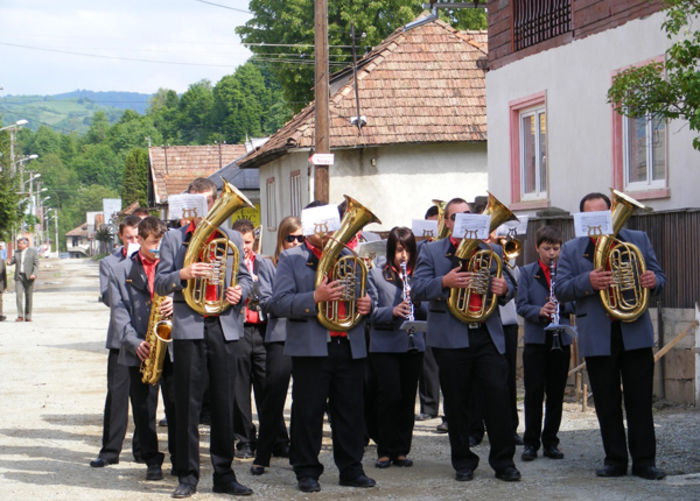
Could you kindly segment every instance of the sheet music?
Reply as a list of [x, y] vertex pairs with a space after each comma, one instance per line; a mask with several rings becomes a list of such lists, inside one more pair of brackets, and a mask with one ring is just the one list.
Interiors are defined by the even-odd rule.
[[338, 209], [336, 205], [323, 205], [325, 206], [314, 207], [302, 210], [301, 218], [303, 234], [307, 236], [317, 233], [321, 233], [332, 232], [336, 230], [340, 227], [340, 219]]
[[574, 214], [574, 228], [576, 237], [593, 237], [601, 235], [609, 235], [613, 233], [613, 228], [610, 209], [605, 211], [583, 212]]
[[178, 194], [168, 196], [168, 219], [194, 219], [198, 217], [204, 217], [208, 214], [207, 199], [205, 194]]
[[438, 238], [438, 221], [436, 220], [412, 219], [412, 230], [416, 238]]
[[489, 237], [491, 216], [482, 214], [460, 213], [456, 213], [455, 223], [452, 232], [453, 238], [464, 238], [484, 240]]

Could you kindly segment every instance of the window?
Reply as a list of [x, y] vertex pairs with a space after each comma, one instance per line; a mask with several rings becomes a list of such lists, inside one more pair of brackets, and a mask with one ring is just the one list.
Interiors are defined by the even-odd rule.
[[267, 178], [266, 187], [266, 219], [267, 229], [270, 231], [276, 231], [276, 220], [277, 216], [276, 205], [276, 188], [275, 177]]
[[301, 183], [301, 174], [300, 170], [296, 170], [291, 172], [290, 177], [290, 214], [299, 217], [301, 212], [302, 206], [302, 202], [301, 198], [302, 194]]
[[547, 132], [548, 128], [545, 91], [509, 103], [510, 112], [511, 178], [511, 209], [523, 209], [543, 208], [548, 206], [548, 191]]
[[571, 0], [513, 0], [513, 49], [517, 51], [555, 37], [570, 31], [571, 19]]
[[624, 183], [625, 189], [633, 190], [643, 190], [651, 188], [664, 188], [666, 177], [666, 132], [665, 119], [648, 117], [637, 118], [622, 117]]

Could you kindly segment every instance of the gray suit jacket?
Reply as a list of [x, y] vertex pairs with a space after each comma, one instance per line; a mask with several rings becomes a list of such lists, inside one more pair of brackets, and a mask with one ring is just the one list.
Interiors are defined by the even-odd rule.
[[[516, 299], [517, 313], [524, 318], [524, 340], [526, 344], [544, 344], [546, 339], [544, 328], [551, 323], [550, 319], [539, 315], [539, 311], [546, 302], [550, 292], [545, 275], [541, 269], [538, 261], [522, 266], [518, 286], [518, 291]], [[560, 325], [570, 325], [569, 315], [574, 312], [573, 303], [560, 301]], [[561, 345], [570, 345], [573, 341], [571, 336], [565, 333], [560, 338]], [[555, 285], [558, 280], [555, 276]]]
[[[440, 240], [423, 245], [418, 256], [418, 261], [414, 275], [414, 280], [412, 293], [414, 298], [421, 301], [430, 301], [428, 308], [428, 329], [427, 344], [432, 347], [453, 349], [469, 347], [468, 325], [460, 321], [449, 312], [447, 301], [449, 297], [450, 289], [442, 287], [441, 278], [460, 263], [454, 255], [455, 249], [448, 238]], [[485, 325], [496, 348], [500, 354], [505, 354], [505, 338], [497, 307], [493, 314], [486, 320]], [[506, 294], [498, 298], [499, 304], [505, 304], [513, 297], [516, 288], [507, 272], [502, 275], [506, 281], [508, 289]], [[492, 248], [502, 257], [502, 251], [500, 246], [487, 244], [482, 242], [478, 248], [483, 249]], [[494, 268], [492, 275], [496, 272]]]
[[[99, 268], [100, 290], [100, 299], [106, 306], [110, 307], [111, 303], [110, 296], [110, 279], [114, 268], [125, 260], [121, 246], [110, 255], [105, 257], [100, 261]], [[110, 310], [110, 318], [105, 347], [107, 349], [120, 349], [121, 345], [121, 331], [115, 322], [112, 312]]]
[[24, 273], [26, 280], [32, 275], [38, 275], [39, 265], [39, 258], [36, 249], [32, 247], [27, 247], [23, 252], [25, 253], [24, 260], [24, 269], [20, 269], [20, 257], [18, 252], [13, 253], [12, 257], [9, 262], [10, 265], [15, 265], [14, 280], [20, 280], [20, 273]]
[[0, 259], [0, 293], [2, 293], [7, 287], [7, 278], [6, 265], [4, 260]]
[[[576, 301], [576, 319], [579, 351], [582, 357], [611, 355], [611, 318], [603, 307], [598, 292], [593, 289], [590, 283], [589, 274], [593, 269], [593, 257], [594, 245], [589, 237], [579, 237], [565, 243], [560, 254], [557, 282], [555, 288], [556, 297], [561, 301]], [[635, 322], [621, 322], [622, 337], [625, 350], [653, 347], [654, 341], [654, 334], [649, 312], [645, 311]], [[652, 296], [659, 294], [665, 285], [666, 278], [658, 263], [655, 253], [645, 232], [624, 229], [619, 232], [618, 239], [635, 244], [640, 250], [646, 262], [647, 269], [656, 273], [657, 287], [651, 291]]]
[[137, 348], [145, 338], [149, 319], [152, 301], [148, 287], [148, 280], [138, 253], [135, 253], [132, 257], [119, 263], [113, 268], [110, 281], [111, 311], [112, 318], [120, 333], [120, 351], [118, 360], [120, 364], [130, 366], [140, 366], [140, 361], [136, 355]]
[[[287, 336], [284, 353], [289, 356], [308, 356], [321, 357], [328, 356], [327, 344], [329, 340], [329, 331], [316, 320], [317, 308], [313, 298], [315, 277], [318, 260], [305, 244], [281, 253], [274, 281], [270, 310], [273, 315], [287, 318]], [[351, 348], [353, 359], [366, 358], [366, 349], [363, 320], [347, 333]], [[341, 254], [346, 256], [347, 250]]]
[[287, 319], [283, 317], [279, 317], [273, 314], [271, 310], [272, 303], [271, 302], [274, 280], [276, 274], [276, 270], [272, 261], [268, 261], [272, 268], [271, 273], [267, 273], [263, 275], [259, 275], [260, 297], [260, 306], [267, 319], [267, 323], [264, 341], [266, 343], [281, 342], [285, 342], [286, 338], [286, 331]]
[[[370, 273], [370, 294], [373, 300], [373, 308], [370, 317], [370, 352], [383, 353], [402, 353], [408, 351], [408, 333], [400, 328], [405, 319], [393, 315], [393, 307], [403, 301], [403, 284], [397, 273], [387, 264], [382, 267], [374, 267]], [[425, 304], [414, 305], [414, 316], [416, 320], [425, 320], [427, 316], [427, 308]], [[414, 335], [415, 348], [422, 352], [425, 351], [425, 334], [421, 332]]]
[[[204, 339], [204, 317], [193, 310], [185, 302], [182, 292], [188, 282], [180, 280], [179, 273], [182, 267], [189, 239], [186, 226], [176, 229], [169, 230], [164, 236], [161, 242], [160, 253], [160, 260], [156, 270], [155, 285], [155, 292], [160, 295], [168, 295], [173, 294], [174, 307], [173, 320], [173, 339], [178, 340], [185, 340]], [[242, 288], [242, 300], [236, 305], [231, 305], [219, 318], [226, 341], [238, 340], [243, 333], [244, 313], [243, 306], [252, 286], [252, 280], [245, 264], [241, 237], [239, 232], [220, 227], [219, 231], [226, 234], [235, 244], [239, 250], [238, 283]], [[229, 271], [233, 265], [232, 254], [227, 257], [227, 271], [225, 283], [225, 288], [230, 285]]]

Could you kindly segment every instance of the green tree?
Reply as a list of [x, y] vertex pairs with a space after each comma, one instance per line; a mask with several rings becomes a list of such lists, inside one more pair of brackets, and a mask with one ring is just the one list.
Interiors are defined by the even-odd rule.
[[17, 193], [18, 185], [17, 177], [13, 171], [10, 161], [10, 136], [9, 131], [2, 131], [0, 135], [0, 169], [0, 239], [6, 240], [11, 237], [12, 229], [15, 228], [21, 217], [21, 210]]
[[214, 104], [213, 89], [210, 81], [206, 80], [202, 80], [198, 82], [190, 85], [187, 91], [182, 95], [179, 105], [179, 118], [178, 122], [182, 139], [187, 144], [203, 144], [212, 131], [211, 125]]
[[[175, 91], [161, 88], [157, 92], [152, 98], [146, 114], [152, 118], [155, 127], [161, 134], [162, 140], [170, 144], [177, 144], [180, 140], [180, 133], [178, 125], [179, 109], [179, 105], [180, 99]], [[152, 138], [153, 145], [158, 144], [154, 138]]]
[[[700, 17], [700, 0], [667, 0], [668, 8], [662, 27], [670, 40], [677, 40], [666, 52], [665, 63], [654, 62], [644, 66], [630, 68], [616, 75], [608, 92], [608, 99], [614, 106], [618, 113], [632, 117], [643, 117], [649, 115], [671, 119], [682, 119], [688, 121], [690, 130], [700, 133], [700, 30], [692, 29], [692, 22]], [[693, 139], [693, 147], [700, 151], [700, 134]]]
[[88, 144], [83, 146], [80, 153], [73, 160], [71, 165], [77, 174], [80, 182], [85, 185], [94, 184], [98, 184], [114, 190], [120, 189], [121, 185], [121, 176], [123, 168], [123, 163], [111, 148], [105, 141], [98, 144]]
[[85, 143], [92, 144], [97, 144], [105, 140], [110, 126], [109, 122], [104, 111], [96, 111], [92, 119], [90, 127], [88, 131], [83, 138]]
[[[283, 89], [284, 95], [293, 110], [297, 111], [313, 99], [314, 0], [250, 0], [249, 9], [254, 15], [245, 25], [237, 27], [236, 31], [246, 43], [291, 44], [287, 47], [271, 46], [251, 46], [255, 60], [269, 63]], [[352, 63], [351, 51], [346, 47], [351, 44], [350, 23], [354, 22], [357, 34], [366, 34], [360, 41], [358, 35], [359, 54], [363, 53], [364, 49], [378, 44], [397, 28], [415, 19], [422, 10], [420, 2], [409, 0], [329, 0], [328, 4], [330, 59], [332, 72]], [[475, 12], [450, 11], [440, 12], [442, 16], [458, 29], [483, 29], [486, 25], [485, 12], [479, 9], [462, 9]]]
[[147, 206], [148, 168], [148, 153], [146, 149], [142, 148], [134, 148], [126, 155], [122, 180], [121, 198], [124, 206], [128, 205], [137, 200], [141, 206]]
[[143, 116], [132, 110], [126, 110], [119, 121], [112, 126], [109, 130], [106, 137], [108, 145], [112, 148], [115, 153], [124, 158], [133, 148], [147, 147], [149, 137], [153, 144], [159, 144], [163, 141], [160, 133], [154, 125], [152, 117], [147, 115]]

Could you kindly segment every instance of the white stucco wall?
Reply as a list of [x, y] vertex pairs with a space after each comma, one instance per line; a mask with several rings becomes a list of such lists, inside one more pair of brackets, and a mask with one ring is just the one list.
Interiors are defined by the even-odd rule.
[[[486, 77], [489, 142], [488, 147], [489, 187], [495, 194], [503, 194], [505, 203], [510, 202], [510, 169], [509, 102], [545, 91], [547, 104], [549, 200], [550, 205], [578, 213], [578, 202], [584, 194], [594, 191], [607, 192], [612, 183], [612, 114], [606, 96], [614, 71], [662, 55], [670, 44], [660, 26], [665, 17], [662, 11], [647, 18], [629, 22], [619, 27], [537, 54], [488, 72]], [[700, 153], [692, 149], [692, 135], [684, 122], [674, 121], [668, 124], [668, 182], [671, 198], [642, 201], [646, 205], [659, 210], [700, 205], [695, 187], [700, 179]]]
[[[381, 225], [373, 224], [366, 227], [369, 231], [385, 231], [397, 225], [410, 226], [412, 219], [422, 219], [426, 211], [432, 204], [432, 199], [448, 200], [454, 197], [461, 197], [470, 201], [477, 196], [486, 194], [487, 184], [487, 169], [486, 147], [485, 143], [443, 143], [438, 144], [406, 145], [335, 151], [335, 164], [330, 171], [330, 202], [337, 204], [342, 202], [344, 193], [355, 198], [383, 221]], [[307, 198], [302, 201], [303, 206], [312, 198], [311, 187], [305, 174], [307, 170], [308, 152], [292, 152], [265, 165], [260, 168], [261, 216], [264, 225], [267, 216], [266, 183], [268, 178], [275, 176], [276, 182], [278, 222], [290, 212], [289, 176], [292, 171], [299, 169], [302, 173], [302, 192]], [[265, 228], [263, 244], [264, 253], [270, 253], [275, 249], [276, 233]]]

